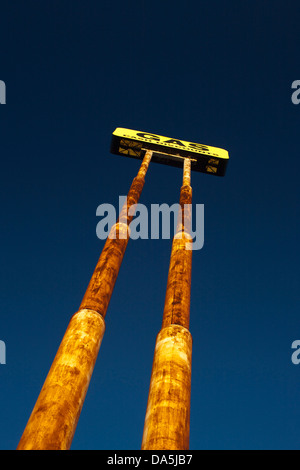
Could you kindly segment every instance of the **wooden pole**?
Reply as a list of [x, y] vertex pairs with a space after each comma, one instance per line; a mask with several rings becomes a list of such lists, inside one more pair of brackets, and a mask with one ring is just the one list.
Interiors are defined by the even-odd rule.
[[104, 319], [123, 258], [129, 238], [129, 225], [133, 217], [128, 215], [129, 208], [138, 202], [144, 185], [145, 177], [153, 152], [147, 151], [137, 175], [133, 181], [128, 194], [126, 203], [122, 209], [117, 223], [112, 227], [79, 309], [72, 317], [36, 403], [17, 448], [19, 450], [62, 450], [69, 449], [73, 438], [99, 350], [105, 329]]
[[180, 208], [176, 232], [173, 240], [163, 316], [162, 328], [157, 337], [156, 341], [144, 428], [142, 443], [142, 450], [187, 450], [189, 446], [190, 412], [192, 338], [189, 329], [192, 251], [186, 247], [192, 242], [191, 235], [191, 213], [192, 189], [190, 185], [191, 165], [190, 161], [187, 157], [184, 161], [183, 182], [180, 193]]

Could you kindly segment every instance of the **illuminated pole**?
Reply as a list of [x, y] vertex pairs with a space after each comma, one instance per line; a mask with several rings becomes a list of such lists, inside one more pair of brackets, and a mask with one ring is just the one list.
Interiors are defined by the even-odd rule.
[[36, 403], [18, 446], [17, 450], [62, 450], [69, 449], [72, 441], [94, 367], [105, 329], [105, 317], [107, 309], [123, 258], [129, 238], [129, 225], [133, 217], [128, 215], [129, 208], [138, 202], [143, 188], [146, 173], [153, 153], [147, 150], [137, 175], [132, 182], [126, 201], [122, 209], [117, 222], [112, 228], [103, 249], [79, 309], [72, 317]]
[[192, 339], [189, 329], [192, 250], [186, 248], [191, 241], [191, 213], [192, 189], [190, 185], [191, 169], [191, 161], [186, 157], [184, 161], [183, 182], [180, 194], [180, 207], [176, 232], [173, 240], [163, 316], [162, 328], [158, 334], [156, 342], [144, 428], [142, 443], [142, 450], [187, 450], [189, 446], [190, 412]]

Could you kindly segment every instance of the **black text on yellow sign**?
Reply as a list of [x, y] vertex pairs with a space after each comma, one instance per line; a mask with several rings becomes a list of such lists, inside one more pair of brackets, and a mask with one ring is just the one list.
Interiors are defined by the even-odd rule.
[[224, 176], [229, 156], [227, 151], [223, 149], [206, 145], [163, 136], [151, 133], [122, 128], [117, 128], [113, 133], [112, 137], [111, 148], [112, 153], [141, 159], [147, 149], [152, 150], [153, 154], [152, 161], [178, 167], [182, 167], [182, 162], [183, 158], [190, 158], [192, 163], [192, 170], [212, 174], [219, 176]]

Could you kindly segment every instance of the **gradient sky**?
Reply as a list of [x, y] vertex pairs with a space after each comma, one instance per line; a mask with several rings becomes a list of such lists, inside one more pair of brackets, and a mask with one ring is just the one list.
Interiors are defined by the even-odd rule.
[[[193, 352], [190, 449], [299, 449], [299, 413], [300, 367], [291, 363], [292, 341], [300, 339], [299, 282], [299, 147], [300, 107], [291, 102], [291, 83], [300, 78], [299, 55], [299, 1], [292, 0], [129, 1], [2, 1], [0, 9], [0, 79], [7, 83], [7, 105], [0, 105], [1, 193], [1, 294], [0, 339], [6, 343], [7, 364], [0, 366], [0, 448], [15, 450], [71, 316], [78, 308], [104, 243], [96, 237], [96, 208], [103, 203], [118, 204], [119, 195], [126, 195], [140, 162], [109, 154], [111, 135], [116, 127], [131, 128], [228, 149], [230, 158], [226, 177], [219, 178], [199, 173], [192, 173], [193, 202], [205, 205], [205, 243], [202, 250], [193, 252], [193, 262], [190, 329], [193, 337]], [[155, 340], [161, 325], [171, 245], [171, 240], [130, 240], [106, 316], [106, 331], [71, 449], [140, 449]], [[153, 163], [149, 169], [140, 202], [150, 208], [151, 203], [178, 203], [182, 170]]]

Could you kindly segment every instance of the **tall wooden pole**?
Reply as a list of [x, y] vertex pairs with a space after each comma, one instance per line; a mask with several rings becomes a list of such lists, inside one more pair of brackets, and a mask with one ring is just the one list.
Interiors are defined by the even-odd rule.
[[186, 158], [184, 162], [183, 182], [180, 194], [180, 210], [178, 219], [176, 233], [173, 240], [167, 285], [162, 326], [156, 340], [154, 356], [142, 443], [142, 450], [187, 450], [189, 446], [190, 412], [192, 339], [189, 329], [192, 250], [186, 248], [191, 241], [191, 213], [192, 191], [190, 184], [191, 164], [190, 160]]
[[126, 202], [122, 209], [117, 223], [112, 227], [79, 309], [72, 317], [36, 403], [17, 448], [19, 450], [58, 450], [69, 449], [72, 441], [94, 367], [105, 329], [105, 317], [107, 309], [123, 258], [129, 238], [129, 225], [133, 217], [128, 215], [129, 208], [138, 202], [143, 188], [146, 174], [153, 152], [147, 151], [137, 175], [133, 181], [128, 194]]

